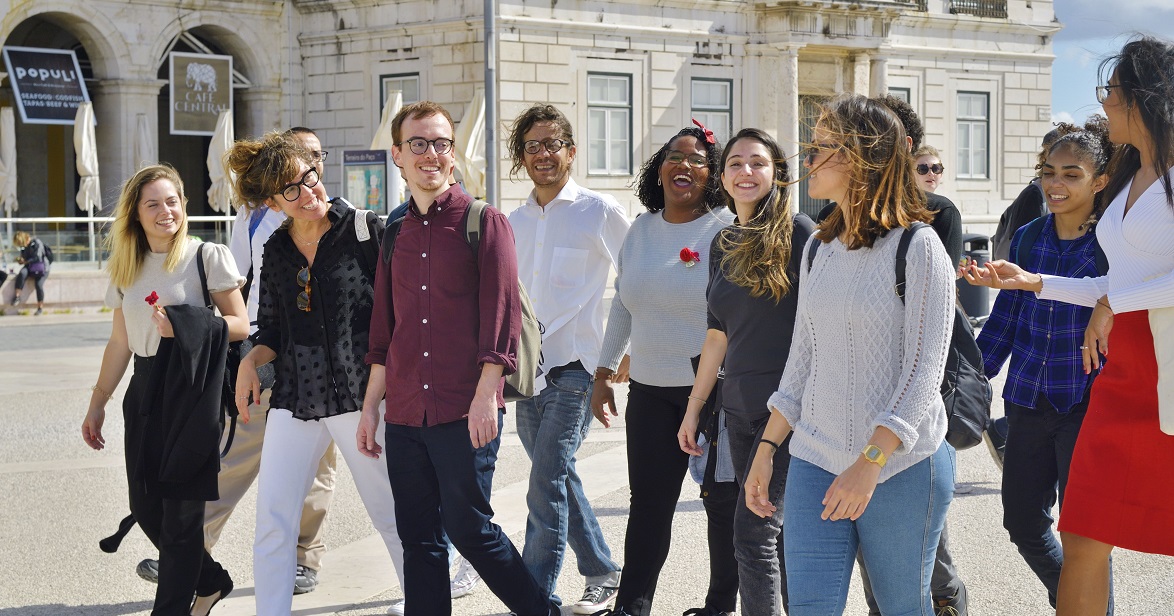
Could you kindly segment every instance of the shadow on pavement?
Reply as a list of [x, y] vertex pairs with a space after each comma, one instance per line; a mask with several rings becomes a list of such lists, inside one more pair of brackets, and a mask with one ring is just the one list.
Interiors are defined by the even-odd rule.
[[117, 604], [113, 604], [82, 606], [66, 606], [62, 604], [53, 604], [0, 608], [0, 616], [113, 616], [146, 612], [150, 611], [153, 601], [139, 601]]

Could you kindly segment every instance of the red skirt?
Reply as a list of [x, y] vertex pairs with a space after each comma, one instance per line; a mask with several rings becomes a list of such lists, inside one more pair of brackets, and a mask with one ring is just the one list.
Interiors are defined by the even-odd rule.
[[1174, 556], [1174, 437], [1161, 432], [1159, 426], [1157, 388], [1157, 368], [1153, 339], [1146, 310], [1117, 314], [1110, 334], [1109, 355], [1092, 387], [1089, 407], [1075, 446], [1059, 523], [1059, 529], [1130, 550]]

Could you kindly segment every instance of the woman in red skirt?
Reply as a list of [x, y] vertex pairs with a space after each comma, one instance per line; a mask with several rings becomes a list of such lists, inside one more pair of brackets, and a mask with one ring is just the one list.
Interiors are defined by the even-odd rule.
[[1123, 146], [1117, 154], [1115, 170], [1105, 190], [1112, 200], [1095, 231], [1110, 264], [1108, 276], [1074, 279], [1031, 274], [1006, 261], [996, 261], [981, 269], [973, 266], [962, 272], [969, 282], [999, 289], [1025, 289], [1039, 293], [1039, 297], [1095, 307], [1085, 334], [1084, 361], [1086, 371], [1102, 370], [1093, 386], [1088, 411], [1076, 445], [1059, 524], [1065, 559], [1060, 580], [1057, 615], [1105, 615], [1110, 586], [1109, 557], [1113, 547], [1174, 556], [1174, 441], [1174, 437], [1160, 430], [1155, 346], [1174, 345], [1174, 340], [1153, 338], [1149, 310], [1174, 308], [1174, 190], [1174, 44], [1151, 38], [1141, 38], [1127, 43], [1120, 53], [1106, 61], [1110, 81], [1096, 90], [1109, 122], [1109, 139]]

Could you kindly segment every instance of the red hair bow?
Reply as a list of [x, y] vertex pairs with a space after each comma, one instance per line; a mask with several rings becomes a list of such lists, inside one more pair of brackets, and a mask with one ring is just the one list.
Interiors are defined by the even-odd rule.
[[700, 122], [696, 119], [692, 119], [693, 124], [694, 124], [702, 130], [705, 136], [705, 141], [709, 144], [716, 144], [716, 141], [712, 131], [708, 129]]

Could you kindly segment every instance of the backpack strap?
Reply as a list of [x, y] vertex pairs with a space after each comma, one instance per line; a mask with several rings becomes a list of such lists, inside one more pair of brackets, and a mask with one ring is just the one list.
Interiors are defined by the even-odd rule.
[[1039, 217], [1024, 226], [1024, 231], [1017, 248], [1014, 258], [1014, 262], [1022, 267], [1027, 261], [1030, 255], [1031, 248], [1036, 244], [1046, 222], [1046, 216]]
[[[208, 289], [206, 274], [203, 261], [204, 248], [208, 243], [203, 241], [198, 248], [196, 259], [197, 270], [205, 301], [205, 306], [213, 311], [215, 308]], [[226, 456], [232, 445], [235, 434], [238, 414], [235, 410], [235, 406], [230, 403], [227, 407], [233, 409], [233, 412], [229, 413], [229, 419], [228, 434], [225, 445], [220, 455], [221, 459]], [[221, 408], [222, 415], [226, 407], [222, 399]]]
[[824, 242], [818, 238], [814, 238], [814, 240], [808, 248], [807, 259], [807, 271], [809, 272], [813, 264], [815, 257], [820, 245]]
[[473, 251], [475, 258], [479, 253], [479, 245], [482, 234], [482, 226], [486, 208], [489, 204], [486, 201], [474, 199], [466, 211], [463, 218], [466, 240], [468, 244]]
[[900, 238], [897, 250], [895, 262], [895, 280], [894, 291], [904, 304], [905, 301], [906, 269], [906, 258], [909, 246], [913, 237], [917, 230], [924, 227], [930, 227], [925, 223], [919, 222], [915, 222], [909, 227], [904, 229]]

